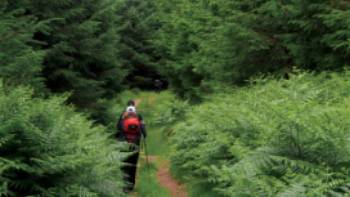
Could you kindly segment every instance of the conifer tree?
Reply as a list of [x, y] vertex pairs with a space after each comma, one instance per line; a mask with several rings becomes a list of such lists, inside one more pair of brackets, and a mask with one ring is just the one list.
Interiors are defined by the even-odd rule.
[[227, 84], [231, 86], [245, 84], [251, 77], [261, 74], [271, 74], [285, 76], [295, 67], [304, 69], [320, 71], [327, 70], [341, 70], [344, 66], [349, 65], [349, 41], [349, 25], [348, 16], [350, 3], [343, 1], [326, 2], [322, 1], [278, 1], [274, 0], [252, 1], [232, 1], [220, 0], [216, 1], [206, 0], [195, 1], [175, 0], [170, 1], [158, 0], [157, 7], [157, 12], [161, 26], [153, 42], [157, 49], [158, 53], [166, 64], [158, 68], [163, 75], [167, 76], [173, 88], [179, 95], [195, 98], [206, 92], [210, 91], [218, 85]]
[[38, 91], [43, 91], [43, 86], [41, 74], [41, 65], [43, 57], [43, 52], [39, 50], [34, 50], [29, 43], [33, 42], [32, 37], [38, 25], [33, 18], [25, 15], [25, 10], [19, 6], [15, 6], [9, 1], [4, 0], [0, 2], [0, 76], [5, 84], [13, 86], [14, 85], [24, 84], [29, 86], [33, 86]]
[[159, 27], [157, 19], [159, 16], [156, 12], [155, 5], [156, 1], [154, 0], [145, 1], [141, 0], [127, 0], [121, 2], [117, 10], [118, 20], [118, 34], [121, 39], [119, 44], [120, 48], [118, 55], [123, 67], [129, 71], [129, 75], [127, 77], [125, 82], [132, 87], [149, 88], [153, 86], [153, 79], [160, 77], [155, 67], [159, 58], [159, 57], [156, 53], [155, 47], [151, 41], [153, 39], [155, 32]]
[[195, 19], [202, 19], [206, 20], [206, 18], [201, 18], [203, 15], [203, 10], [199, 7], [193, 6], [201, 3], [197, 2], [193, 2], [178, 0], [166, 1], [160, 0], [157, 5], [158, 19], [161, 26], [154, 37], [153, 42], [157, 49], [157, 54], [162, 58], [157, 68], [162, 75], [166, 76], [175, 92], [182, 97], [198, 97], [198, 93], [197, 88], [201, 86], [203, 76], [196, 70], [195, 66], [196, 52], [198, 51], [200, 42], [206, 28], [202, 28], [202, 24], [210, 24], [203, 21], [199, 22]]
[[44, 60], [44, 68], [43, 72], [46, 79], [46, 85], [54, 92], [63, 92], [70, 91], [72, 95], [69, 100], [82, 108], [96, 108], [95, 104], [98, 99], [112, 96], [121, 89], [120, 85], [125, 73], [121, 68], [120, 64], [117, 57], [118, 37], [115, 26], [116, 19], [115, 10], [115, 1], [106, 0], [98, 1], [91, 0], [83, 1], [67, 0], [43, 1], [38, 0], [34, 1], [27, 1], [25, 5], [27, 12], [34, 16], [40, 21], [48, 21], [46, 27], [35, 33], [34, 39], [46, 44], [37, 46], [37, 48], [48, 50]]

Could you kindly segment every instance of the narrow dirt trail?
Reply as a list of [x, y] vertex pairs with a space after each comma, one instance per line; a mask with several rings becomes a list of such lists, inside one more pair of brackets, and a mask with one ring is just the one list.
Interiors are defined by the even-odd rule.
[[[185, 189], [184, 185], [181, 184], [172, 177], [170, 171], [170, 161], [164, 156], [163, 155], [165, 154], [159, 154], [159, 156], [156, 152], [156, 155], [149, 155], [148, 158], [149, 163], [153, 164], [157, 167], [157, 171], [155, 173], [155, 177], [157, 180], [158, 184], [169, 192], [172, 197], [188, 197], [188, 195]], [[141, 102], [147, 102], [148, 105], [152, 106], [155, 104], [156, 96], [155, 97], [154, 95], [147, 98], [139, 98], [135, 100], [136, 106], [139, 106]], [[153, 132], [148, 135], [158, 135], [158, 129], [154, 130], [155, 129], [150, 129], [149, 132]], [[154, 141], [150, 141], [150, 143], [157, 144], [159, 144], [158, 143]], [[139, 196], [140, 195], [134, 194], [133, 197]], [[145, 157], [144, 153], [143, 155], [143, 159], [147, 159]]]
[[171, 176], [170, 170], [170, 166], [169, 161], [162, 158], [158, 156], [149, 156], [149, 161], [152, 162], [157, 163], [159, 166], [156, 174], [157, 180], [161, 186], [167, 189], [170, 193], [172, 197], [188, 197], [186, 190], [185, 192], [185, 187], [177, 181]]
[[178, 182], [172, 178], [171, 173], [170, 175], [169, 164], [167, 163], [159, 167], [157, 174], [157, 178], [161, 186], [168, 189], [173, 197], [188, 197], [188, 196], [185, 190], [185, 187]]

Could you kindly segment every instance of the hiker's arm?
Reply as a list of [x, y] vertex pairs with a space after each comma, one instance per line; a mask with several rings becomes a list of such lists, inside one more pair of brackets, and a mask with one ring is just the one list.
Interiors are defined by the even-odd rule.
[[116, 126], [118, 131], [123, 131], [124, 127], [123, 129], [123, 119], [122, 121], [123, 117], [123, 113], [121, 113], [120, 117]]
[[122, 118], [123, 116], [123, 112], [120, 116], [120, 117], [116, 126], [116, 131], [117, 129], [116, 134], [116, 138], [120, 140], [123, 140], [124, 136], [123, 135], [123, 122]]

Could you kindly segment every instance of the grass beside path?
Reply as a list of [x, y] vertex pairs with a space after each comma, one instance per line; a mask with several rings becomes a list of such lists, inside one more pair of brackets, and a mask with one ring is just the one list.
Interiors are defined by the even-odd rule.
[[165, 188], [161, 187], [156, 178], [157, 167], [156, 165], [152, 163], [149, 167], [145, 165], [145, 161], [143, 157], [141, 160], [141, 166], [138, 170], [138, 174], [137, 181], [136, 189], [137, 195], [134, 196], [143, 197], [170, 197], [169, 193]]
[[135, 193], [130, 194], [131, 197], [171, 197], [169, 191], [160, 185], [157, 179], [157, 173], [160, 163], [151, 158], [154, 156], [161, 157], [166, 157], [169, 150], [168, 146], [167, 137], [164, 133], [164, 128], [159, 128], [155, 123], [160, 115], [161, 115], [162, 111], [167, 109], [167, 107], [158, 103], [161, 101], [170, 101], [161, 97], [167, 97], [170, 95], [168, 93], [162, 94], [152, 93], [148, 93], [140, 92], [139, 94], [135, 95], [128, 93], [130, 98], [137, 98], [138, 104], [138, 110], [143, 116], [146, 124], [148, 136], [146, 141], [148, 154], [150, 157], [150, 166], [146, 165], [145, 149], [143, 144], [141, 144], [141, 152], [139, 160], [139, 165], [137, 173], [137, 182], [135, 190]]
[[148, 136], [146, 141], [148, 150], [149, 161], [149, 165], [147, 165], [146, 160], [145, 150], [142, 146], [142, 152], [140, 157], [138, 170], [137, 175], [137, 182], [135, 191], [136, 191], [139, 197], [169, 197], [171, 196], [169, 192], [159, 184], [156, 174], [160, 165], [157, 161], [151, 158], [155, 156], [160, 156], [167, 153], [167, 142], [163, 140], [162, 133], [160, 129], [148, 128]]

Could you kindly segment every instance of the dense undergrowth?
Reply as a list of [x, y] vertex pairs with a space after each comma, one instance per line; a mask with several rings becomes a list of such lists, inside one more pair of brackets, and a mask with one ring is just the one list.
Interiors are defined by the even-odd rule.
[[24, 88], [9, 90], [0, 86], [0, 196], [104, 196], [108, 197], [123, 196], [122, 189], [121, 173], [119, 169], [121, 164], [120, 159], [123, 155], [119, 151], [119, 145], [109, 138], [103, 126], [93, 126], [92, 122], [87, 120], [86, 116], [75, 112], [73, 108], [64, 105], [65, 99], [61, 97], [57, 97], [45, 100], [31, 97], [31, 90]]
[[[350, 65], [350, 2], [342, 0], [328, 1], [287, 1], [265, 0], [248, 1], [212, 0], [119, 0], [86, 0], [82, 1], [70, 0], [41, 1], [20, 0], [0, 0], [0, 77], [4, 87], [0, 87], [0, 196], [120, 196], [121, 176], [119, 171], [122, 149], [115, 146], [124, 146], [112, 137], [116, 133], [115, 123], [129, 98], [148, 98], [139, 105], [148, 128], [154, 128], [162, 134], [154, 136], [150, 149], [159, 155], [173, 152], [173, 166], [179, 177], [190, 182], [190, 188], [196, 190], [192, 195], [259, 196], [285, 195], [310, 196], [345, 194], [350, 190], [348, 183], [349, 159], [348, 131], [350, 110], [348, 71], [341, 74], [299, 74], [290, 80], [260, 79], [249, 85], [245, 82], [252, 77], [261, 75], [288, 76], [294, 67], [312, 72], [339, 71]], [[189, 103], [177, 99], [170, 91], [155, 95], [139, 92], [128, 92], [129, 88], [161, 89], [169, 86], [173, 93], [192, 102], [205, 102], [193, 108]], [[225, 86], [232, 88], [238, 85], [242, 88], [208, 97]], [[173, 136], [174, 150], [168, 147], [167, 136]], [[158, 79], [165, 82], [157, 86]], [[31, 86], [28, 90], [21, 86]], [[84, 113], [79, 115], [74, 109]]]
[[289, 80], [261, 79], [253, 81], [250, 86], [214, 96], [207, 102], [196, 107], [187, 114], [185, 121], [176, 126], [175, 135], [172, 142], [175, 148], [172, 158], [172, 163], [175, 174], [186, 182], [206, 186], [202, 193], [213, 192], [212, 196], [333, 196], [349, 194], [350, 190], [349, 168], [350, 158], [349, 134], [350, 126], [350, 71], [342, 74], [325, 73], [318, 75], [298, 73]]

